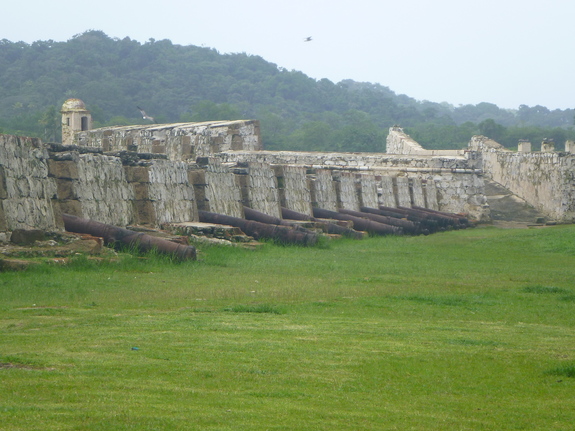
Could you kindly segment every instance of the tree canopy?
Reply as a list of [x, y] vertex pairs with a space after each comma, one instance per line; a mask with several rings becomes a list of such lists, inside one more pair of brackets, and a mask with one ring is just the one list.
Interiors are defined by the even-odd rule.
[[334, 83], [326, 79], [315, 80], [298, 71], [284, 69], [259, 57], [243, 53], [221, 54], [210, 48], [177, 45], [168, 40], [150, 40], [143, 43], [128, 38], [120, 39], [110, 38], [104, 32], [91, 30], [75, 36], [66, 42], [40, 41], [30, 44], [0, 40], [0, 132], [39, 136], [47, 140], [59, 140], [59, 109], [66, 99], [73, 97], [82, 99], [92, 113], [96, 127], [119, 124], [138, 124], [143, 122], [136, 107], [141, 106], [159, 122], [249, 119], [260, 119], [264, 147], [271, 149], [297, 149], [339, 151], [383, 151], [388, 128], [397, 123], [427, 148], [463, 148], [474, 133], [484, 133], [507, 146], [515, 146], [518, 139], [530, 139], [535, 143], [540, 139], [552, 137], [558, 142], [574, 138], [573, 123], [575, 109], [551, 110], [541, 106], [531, 107], [522, 105], [516, 110], [506, 110], [489, 103], [455, 107], [450, 104], [416, 100], [405, 95], [398, 95], [383, 85], [349, 80]]

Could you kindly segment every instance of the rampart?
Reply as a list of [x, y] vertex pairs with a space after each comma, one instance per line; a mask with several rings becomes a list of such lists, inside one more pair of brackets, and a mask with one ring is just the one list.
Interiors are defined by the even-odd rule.
[[542, 143], [542, 151], [530, 151], [530, 143], [522, 143], [518, 152], [508, 150], [496, 142], [483, 136], [476, 136], [471, 139], [469, 146], [470, 150], [481, 154], [483, 169], [489, 177], [525, 200], [551, 219], [563, 222], [575, 222], [575, 154], [568, 152], [555, 152], [552, 144], [547, 142]]
[[77, 133], [77, 140], [82, 146], [66, 146], [43, 143], [37, 139], [0, 135], [0, 233], [20, 228], [62, 229], [61, 213], [66, 213], [120, 226], [135, 224], [157, 226], [172, 222], [198, 221], [198, 209], [242, 218], [244, 205], [279, 218], [282, 206], [311, 216], [313, 206], [334, 211], [340, 208], [357, 210], [362, 206], [420, 206], [452, 212], [465, 212], [478, 219], [485, 219], [487, 215], [478, 160], [465, 154], [454, 157], [436, 156], [408, 156], [381, 154], [269, 152], [258, 150], [260, 143], [258, 122], [249, 121], [102, 129]]
[[[255, 162], [273, 166], [294, 166], [306, 169], [312, 178], [318, 177], [318, 172], [327, 170], [340, 189], [344, 187], [350, 175], [360, 184], [370, 180], [378, 191], [377, 201], [382, 205], [393, 207], [400, 206], [410, 207], [414, 205], [458, 213], [464, 212], [479, 220], [486, 220], [488, 216], [488, 208], [485, 200], [481, 166], [481, 161], [471, 152], [455, 156], [431, 156], [415, 155], [409, 156], [378, 153], [329, 153], [307, 152], [229, 151], [215, 155], [225, 164], [229, 165]], [[352, 201], [342, 198], [345, 194], [340, 193], [339, 207], [356, 210], [359, 206]], [[331, 198], [332, 205], [337, 203]]]
[[453, 157], [462, 156], [467, 152], [464, 150], [427, 150], [425, 149], [408, 135], [403, 132], [402, 128], [394, 125], [390, 130], [386, 144], [386, 149], [387, 153], [392, 154], [425, 156], [436, 156]]
[[73, 144], [85, 147], [99, 148], [106, 152], [128, 151], [140, 153], [161, 154], [167, 155], [169, 160], [180, 161], [195, 161], [197, 157], [206, 157], [223, 151], [240, 149], [256, 151], [262, 149], [259, 128], [259, 123], [256, 119], [247, 121], [217, 121], [198, 123], [183, 123], [109, 127], [79, 132], [75, 136]]

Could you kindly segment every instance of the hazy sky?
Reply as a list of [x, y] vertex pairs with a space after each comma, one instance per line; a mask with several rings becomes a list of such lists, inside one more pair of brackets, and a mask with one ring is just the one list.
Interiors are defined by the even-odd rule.
[[[243, 52], [259, 56], [284, 68], [298, 70], [315, 79], [327, 78], [334, 82], [346, 79], [378, 83], [399, 94], [405, 94], [416, 99], [450, 103], [454, 105], [490, 102], [504, 108], [516, 108], [520, 105], [544, 105], [551, 109], [575, 108], [575, 54], [575, 0], [569, 0], [217, 0], [99, 0], [95, 1], [21, 0], [2, 5], [0, 39], [30, 42], [41, 40], [65, 41], [89, 29], [101, 30], [113, 38], [129, 37], [143, 43], [151, 39], [169, 39], [175, 44], [204, 46], [217, 49], [221, 53]], [[310, 42], [302, 41], [308, 36], [314, 39]]]

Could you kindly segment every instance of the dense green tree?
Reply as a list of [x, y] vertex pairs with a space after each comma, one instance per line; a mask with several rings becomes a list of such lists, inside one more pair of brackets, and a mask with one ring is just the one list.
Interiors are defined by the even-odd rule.
[[516, 110], [501, 109], [489, 102], [455, 107], [449, 104], [415, 100], [406, 95], [398, 95], [383, 85], [349, 80], [334, 83], [327, 79], [315, 80], [298, 71], [282, 69], [260, 57], [244, 53], [222, 54], [211, 48], [177, 45], [168, 40], [149, 40], [143, 44], [130, 38], [114, 39], [99, 31], [91, 30], [75, 36], [66, 42], [38, 41], [30, 44], [0, 40], [0, 127], [4, 132], [43, 137], [48, 140], [59, 140], [58, 108], [69, 97], [83, 98], [91, 112], [96, 126], [123, 124], [144, 124], [135, 106], [141, 106], [159, 122], [225, 120], [256, 118], [260, 120], [263, 141], [266, 148], [338, 151], [383, 151], [388, 128], [396, 123], [402, 126], [417, 140], [429, 148], [462, 148], [475, 133], [482, 133], [508, 146], [516, 145], [518, 139], [531, 139], [534, 143], [546, 137], [555, 138], [556, 142], [573, 137], [574, 110], [550, 110], [541, 106], [529, 107], [523, 104]]
[[241, 119], [241, 116], [238, 110], [232, 105], [228, 103], [222, 103], [218, 104], [208, 100], [204, 100], [199, 102], [192, 106], [189, 113], [184, 114], [180, 117], [181, 121], [196, 122], [210, 121], [227, 120], [234, 120]]
[[483, 121], [478, 125], [479, 133], [482, 135], [489, 137], [494, 140], [499, 141], [504, 137], [505, 131], [505, 127], [501, 125], [496, 123], [493, 119], [490, 118]]
[[40, 118], [38, 121], [43, 128], [43, 133], [42, 137], [44, 141], [49, 142], [56, 142], [61, 140], [61, 115], [59, 111], [55, 106], [51, 105], [42, 113]]

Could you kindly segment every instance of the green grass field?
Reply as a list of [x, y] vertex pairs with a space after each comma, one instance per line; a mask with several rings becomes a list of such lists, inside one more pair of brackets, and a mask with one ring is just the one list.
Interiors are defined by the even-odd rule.
[[201, 250], [197, 262], [174, 263], [158, 257], [137, 258], [124, 255], [119, 261], [98, 263], [79, 258], [66, 267], [45, 265], [24, 272], [0, 273], [0, 430], [507, 430], [575, 430], [575, 225], [525, 230], [503, 230], [485, 227], [418, 237], [379, 237], [360, 241], [338, 240], [312, 249], [268, 244], [259, 250], [214, 247]]

